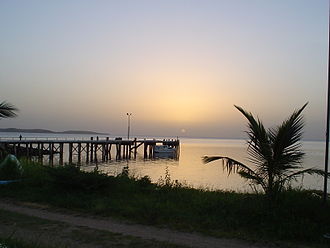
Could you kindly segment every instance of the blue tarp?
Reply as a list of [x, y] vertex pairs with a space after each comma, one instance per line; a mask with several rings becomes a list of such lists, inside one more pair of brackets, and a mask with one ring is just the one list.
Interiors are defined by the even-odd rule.
[[0, 185], [7, 184], [15, 182], [18, 182], [22, 180], [0, 180]]

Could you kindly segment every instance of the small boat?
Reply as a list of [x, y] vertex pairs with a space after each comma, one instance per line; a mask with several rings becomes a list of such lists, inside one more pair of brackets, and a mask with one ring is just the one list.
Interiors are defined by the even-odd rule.
[[16, 182], [20, 182], [22, 180], [19, 179], [17, 180], [0, 180], [0, 185], [3, 185]]
[[154, 156], [157, 157], [174, 157], [174, 156], [176, 153], [176, 148], [166, 145], [156, 145], [154, 148]]

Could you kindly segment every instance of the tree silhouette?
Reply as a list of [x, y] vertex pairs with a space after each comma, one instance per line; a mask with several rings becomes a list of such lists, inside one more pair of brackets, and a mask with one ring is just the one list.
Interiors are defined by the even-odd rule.
[[302, 150], [301, 140], [304, 123], [302, 113], [308, 103], [306, 103], [301, 109], [294, 111], [294, 113], [280, 125], [274, 128], [266, 130], [260, 119], [255, 119], [251, 113], [246, 111], [238, 106], [234, 106], [248, 119], [248, 129], [247, 133], [249, 138], [248, 142], [248, 149], [249, 161], [255, 166], [253, 168], [231, 158], [224, 156], [205, 156], [202, 162], [207, 163], [216, 160], [222, 160], [222, 165], [228, 172], [228, 174], [237, 173], [244, 178], [256, 185], [260, 185], [267, 196], [272, 200], [278, 197], [279, 193], [283, 191], [286, 185], [292, 180], [304, 174], [312, 174], [325, 175], [324, 171], [313, 168], [302, 169], [301, 162], [305, 154]]

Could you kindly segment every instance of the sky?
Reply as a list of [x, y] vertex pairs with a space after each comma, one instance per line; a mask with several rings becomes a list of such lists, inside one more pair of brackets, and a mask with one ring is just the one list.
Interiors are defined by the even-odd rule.
[[0, 127], [31, 128], [51, 129], [56, 131], [71, 130], [89, 130], [105, 132], [115, 135], [124, 135], [127, 131], [127, 112], [131, 113], [131, 135], [231, 138], [245, 138], [246, 120], [233, 106], [239, 105], [262, 119], [266, 127], [277, 126], [296, 109], [309, 102], [304, 114], [306, 123], [304, 139], [322, 140], [325, 136], [326, 97], [327, 93], [328, 27], [328, 0], [147, 0], [89, 1], [81, 0], [33, 1], [1, 0], [0, 8], [0, 101], [6, 100], [19, 108], [18, 118], [0, 120]]

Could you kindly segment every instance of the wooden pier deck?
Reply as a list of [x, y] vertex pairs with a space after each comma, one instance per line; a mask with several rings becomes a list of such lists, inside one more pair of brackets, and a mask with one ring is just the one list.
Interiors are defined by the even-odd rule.
[[0, 138], [0, 149], [8, 151], [14, 155], [30, 159], [34, 157], [38, 159], [39, 162], [43, 162], [45, 156], [48, 157], [49, 163], [52, 166], [55, 156], [61, 165], [64, 163], [64, 154], [67, 154], [67, 161], [70, 165], [74, 162], [80, 164], [84, 161], [85, 163], [102, 161], [103, 162], [114, 159], [116, 160], [127, 159], [136, 159], [138, 151], [138, 149], [143, 147], [143, 156], [145, 159], [154, 157], [154, 147], [157, 145], [167, 145], [176, 149], [175, 158], [178, 158], [180, 143], [179, 139], [140, 139], [124, 140], [121, 138], [110, 139], [110, 138], [97, 139], [92, 138], [88, 140], [84, 139], [58, 139], [52, 138], [35, 139], [31, 138], [23, 139], [12, 139]]

